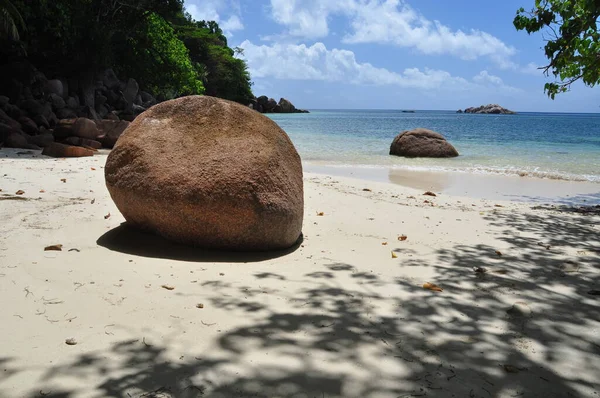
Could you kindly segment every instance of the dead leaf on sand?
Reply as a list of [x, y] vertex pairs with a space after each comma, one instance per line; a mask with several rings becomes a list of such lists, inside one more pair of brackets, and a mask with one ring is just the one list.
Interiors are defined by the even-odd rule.
[[400, 241], [406, 241], [408, 237], [407, 236], [403, 234], [404, 235], [399, 236], [398, 239]]
[[497, 255], [501, 257], [503, 255], [502, 252], [498, 251], [498, 250], [495, 251], [496, 255]]
[[498, 208], [502, 208], [505, 206], [498, 204], [493, 205]]
[[367, 188], [364, 188], [363, 191], [366, 192], [372, 192], [372, 190]]
[[19, 190], [14, 194], [17, 195], [23, 195], [25, 192], [23, 190]]
[[44, 251], [62, 251], [63, 244], [57, 244], [55, 245], [51, 245], [44, 248]]
[[434, 193], [430, 191], [425, 192], [423, 195], [428, 196], [436, 197], [437, 195]]
[[175, 287], [171, 285], [169, 285], [165, 284], [161, 286], [163, 289], [170, 290], [170, 291], [175, 289]]
[[384, 246], [388, 245], [388, 242], [382, 242], [383, 247]]
[[204, 304], [200, 303], [196, 305], [196, 308], [202, 309], [204, 308]]
[[317, 216], [323, 216], [326, 214], [323, 212], [317, 212]]
[[73, 346], [73, 345], [77, 345], [77, 341], [73, 338], [68, 338], [70, 339], [65, 340], [65, 344]]
[[443, 290], [443, 289], [435, 284], [428, 282], [423, 285], [423, 288], [429, 290], [437, 292], [442, 292]]
[[91, 204], [94, 204], [95, 203], [95, 199], [92, 199], [91, 202]]
[[94, 171], [97, 169], [93, 167], [92, 168], [91, 166], [91, 170]]
[[62, 178], [61, 181], [61, 182], [66, 183], [66, 178]]
[[109, 213], [103, 217], [105, 218], [103, 219], [107, 219], [110, 218], [111, 214]]
[[391, 257], [394, 259], [398, 257], [396, 253], [395, 252], [391, 252]]

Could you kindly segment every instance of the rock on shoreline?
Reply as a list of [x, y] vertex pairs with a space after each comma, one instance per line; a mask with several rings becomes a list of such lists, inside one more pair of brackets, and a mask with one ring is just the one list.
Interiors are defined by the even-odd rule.
[[284, 98], [280, 99], [278, 104], [273, 98], [269, 98], [263, 95], [254, 99], [250, 101], [249, 107], [261, 113], [309, 113], [309, 110], [298, 109], [288, 100]]
[[390, 147], [390, 155], [409, 157], [422, 157], [445, 158], [460, 156], [458, 151], [439, 133], [423, 128], [417, 128], [412, 130], [403, 132], [394, 139]]
[[[484, 105], [477, 107], [471, 107], [464, 110], [464, 113], [478, 114], [516, 114], [516, 112], [507, 109], [497, 104], [487, 104], [489, 105]], [[460, 109], [457, 113], [463, 113]]]

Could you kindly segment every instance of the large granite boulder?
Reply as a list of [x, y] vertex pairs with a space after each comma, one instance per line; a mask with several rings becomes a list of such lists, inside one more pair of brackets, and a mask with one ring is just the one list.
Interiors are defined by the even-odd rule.
[[105, 170], [106, 184], [113, 200], [130, 225], [157, 233], [170, 240], [206, 248], [244, 251], [249, 250], [257, 251], [289, 248], [300, 238], [303, 216], [303, 191], [302, 168], [300, 158], [288, 136], [272, 120], [242, 105], [208, 96], [189, 96], [158, 104], [136, 118], [119, 139], [107, 159]]
[[390, 147], [390, 155], [409, 157], [432, 157], [436, 158], [453, 157], [459, 156], [457, 151], [441, 134], [427, 129], [418, 128], [413, 130], [403, 132], [394, 139]]
[[42, 155], [58, 158], [75, 157], [88, 157], [94, 155], [94, 150], [76, 146], [65, 145], [60, 143], [52, 143], [45, 147], [42, 152]]
[[296, 109], [294, 105], [288, 100], [284, 98], [281, 98], [278, 105], [280, 106], [280, 112], [283, 113], [295, 113]]
[[103, 120], [95, 122], [99, 130], [101, 135], [97, 138], [101, 140], [104, 147], [109, 148], [113, 148], [119, 138], [128, 126], [129, 126], [130, 122], [126, 121], [114, 120]]
[[10, 132], [4, 140], [4, 145], [9, 148], [25, 148], [25, 149], [29, 148], [29, 144], [25, 135], [19, 132]]

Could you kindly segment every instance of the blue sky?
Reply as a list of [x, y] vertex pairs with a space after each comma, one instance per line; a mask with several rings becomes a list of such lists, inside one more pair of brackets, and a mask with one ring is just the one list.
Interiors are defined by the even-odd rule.
[[600, 112], [600, 88], [589, 88], [579, 84], [574, 85], [571, 92], [559, 96], [552, 102], [543, 92], [543, 85], [548, 80], [536, 67], [544, 65], [543, 38], [540, 34], [530, 35], [515, 30], [512, 21], [519, 7], [531, 8], [535, 0], [505, 0], [498, 2], [473, 0], [185, 0], [186, 8], [196, 20], [216, 20], [225, 32], [232, 47], [242, 46], [254, 84], [253, 93], [275, 98], [286, 97], [299, 108], [318, 109], [442, 109], [451, 110], [495, 102], [518, 111]]

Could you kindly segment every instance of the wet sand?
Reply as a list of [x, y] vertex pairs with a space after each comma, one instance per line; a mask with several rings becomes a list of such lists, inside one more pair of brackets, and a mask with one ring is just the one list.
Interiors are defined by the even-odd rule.
[[541, 178], [453, 172], [433, 172], [383, 168], [352, 167], [328, 166], [305, 163], [305, 171], [326, 175], [331, 175], [356, 178], [370, 181], [387, 182], [411, 188], [422, 190], [428, 190], [454, 196], [461, 196], [493, 200], [506, 200], [526, 202], [553, 203], [564, 205], [595, 205], [600, 204], [600, 183], [546, 179]]

